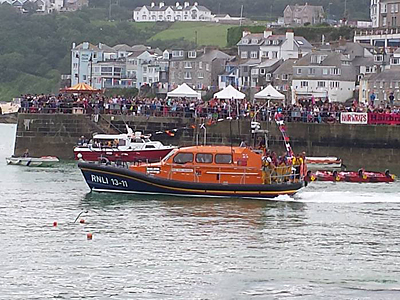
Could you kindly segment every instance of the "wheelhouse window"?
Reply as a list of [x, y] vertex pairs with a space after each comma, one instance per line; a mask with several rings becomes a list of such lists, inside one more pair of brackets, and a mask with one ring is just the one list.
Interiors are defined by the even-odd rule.
[[231, 164], [232, 162], [232, 155], [230, 154], [216, 154], [215, 158], [215, 162], [218, 164]]
[[194, 153], [179, 153], [173, 158], [173, 162], [179, 164], [184, 164], [189, 162], [193, 162], [194, 155], [192, 154]]
[[200, 153], [196, 155], [196, 162], [199, 163], [212, 163], [213, 159], [213, 155], [208, 153]]

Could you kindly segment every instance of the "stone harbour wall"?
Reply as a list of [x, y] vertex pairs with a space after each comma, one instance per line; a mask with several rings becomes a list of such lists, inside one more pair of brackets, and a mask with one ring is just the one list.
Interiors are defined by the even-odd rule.
[[[201, 120], [190, 118], [145, 117], [110, 115], [102, 116], [97, 123], [93, 122], [90, 116], [81, 115], [45, 114], [18, 114], [18, 121], [15, 154], [20, 155], [28, 148], [32, 156], [53, 155], [63, 159], [73, 159], [73, 148], [81, 135], [89, 138], [95, 133], [111, 133], [126, 132], [125, 125], [127, 124], [135, 131], [140, 131], [146, 134], [152, 134], [152, 139], [161, 141], [165, 144], [184, 146], [204, 143], [204, 130], [200, 128]], [[290, 138], [292, 147], [295, 152], [306, 152], [308, 156], [336, 156], [342, 158], [346, 166], [350, 169], [357, 169], [361, 167], [368, 169], [381, 171], [387, 168], [400, 173], [399, 152], [400, 146], [400, 126], [352, 125], [334, 124], [288, 123], [287, 132]], [[206, 126], [206, 134], [207, 144], [239, 145], [242, 140], [253, 146], [255, 137], [251, 135], [250, 120], [224, 120]], [[269, 124], [262, 122], [262, 129], [268, 129], [270, 148], [280, 154], [285, 150], [281, 134], [275, 124]]]

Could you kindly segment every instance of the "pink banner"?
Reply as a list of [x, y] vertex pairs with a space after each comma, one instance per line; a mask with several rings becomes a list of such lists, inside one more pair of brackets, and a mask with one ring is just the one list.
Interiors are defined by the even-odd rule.
[[368, 113], [368, 124], [377, 124], [396, 125], [400, 125], [400, 113]]

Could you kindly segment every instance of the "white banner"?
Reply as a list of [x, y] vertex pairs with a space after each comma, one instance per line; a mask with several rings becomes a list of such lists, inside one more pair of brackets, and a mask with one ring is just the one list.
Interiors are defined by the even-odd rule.
[[368, 114], [366, 113], [345, 112], [344, 112], [342, 112], [340, 116], [340, 123], [345, 124], [367, 124], [368, 120]]

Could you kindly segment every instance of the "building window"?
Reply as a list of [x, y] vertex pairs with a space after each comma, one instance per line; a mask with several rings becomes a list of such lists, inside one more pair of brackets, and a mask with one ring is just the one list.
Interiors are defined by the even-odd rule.
[[247, 39], [243, 39], [242, 42], [242, 44], [248, 44], [249, 40]]
[[203, 72], [199, 72], [198, 74], [198, 78], [201, 78], [199, 79], [204, 78], [204, 73]]
[[383, 17], [382, 20], [382, 25], [384, 28], [387, 24], [387, 17]]
[[192, 66], [191, 62], [185, 62], [184, 68], [192, 68]]
[[378, 62], [382, 62], [383, 60], [383, 55], [375, 55], [374, 58], [375, 61]]
[[208, 63], [206, 65], [206, 71], [210, 71], [210, 67]]
[[268, 51], [262, 51], [262, 57], [264, 58], [268, 58]]
[[276, 51], [272, 51], [272, 58], [274, 59], [278, 57], [278, 52]]
[[248, 58], [248, 56], [247, 51], [242, 51], [241, 54], [241, 58], [244, 59]]
[[297, 74], [302, 74], [302, 69], [300, 68], [297, 69]]
[[176, 51], [172, 51], [172, 57], [183, 57], [183, 51], [181, 50], [174, 50]]
[[315, 68], [309, 68], [308, 73], [311, 75], [315, 75]]
[[330, 82], [330, 87], [331, 89], [335, 88], [339, 88], [339, 82], [335, 82], [334, 81]]
[[400, 63], [400, 59], [398, 58], [392, 58], [392, 65], [399, 65]]
[[202, 69], [203, 67], [203, 62], [199, 62], [199, 69]]
[[256, 51], [251, 51], [251, 55], [250, 53], [252, 59], [253, 58], [257, 58], [258, 54], [257, 56], [258, 52]]
[[188, 54], [188, 58], [196, 58], [196, 53], [197, 55], [196, 51], [189, 51]]
[[184, 79], [192, 79], [192, 75], [191, 72], [185, 72]]
[[288, 74], [282, 74], [282, 80], [283, 80], [287, 81], [288, 79]]
[[341, 73], [339, 68], [332, 68], [331, 71], [331, 75], [340, 75], [340, 73]]
[[325, 88], [325, 81], [318, 81], [317, 83], [317, 87], [321, 88]]
[[251, 70], [251, 74], [254, 75], [258, 75], [258, 70], [259, 69], [255, 68]]
[[301, 81], [301, 83], [300, 83], [302, 88], [307, 87], [308, 87], [308, 81]]
[[264, 75], [265, 73], [265, 69], [261, 68], [260, 70], [260, 74]]

